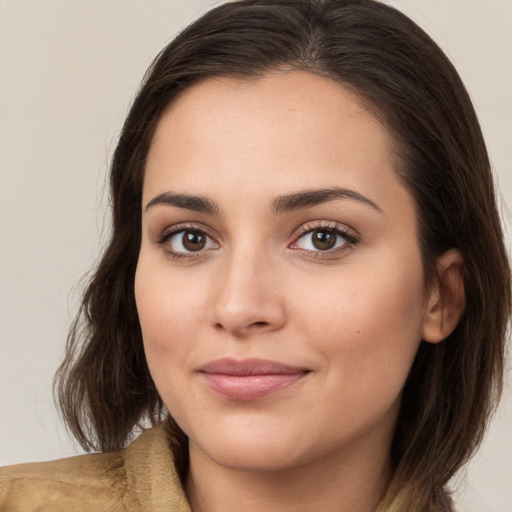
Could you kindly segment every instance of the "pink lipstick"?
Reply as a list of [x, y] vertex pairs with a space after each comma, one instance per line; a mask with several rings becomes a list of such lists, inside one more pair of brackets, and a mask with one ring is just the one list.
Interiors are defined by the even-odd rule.
[[310, 372], [306, 369], [287, 365], [273, 361], [257, 359], [248, 359], [240, 361], [229, 358], [222, 358], [211, 362], [201, 367], [199, 371], [208, 387], [221, 396], [233, 400], [253, 400], [265, 397], [294, 384], [302, 379]]

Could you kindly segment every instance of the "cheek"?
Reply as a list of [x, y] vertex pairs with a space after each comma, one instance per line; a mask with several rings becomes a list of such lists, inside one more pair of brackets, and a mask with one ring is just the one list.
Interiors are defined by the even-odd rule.
[[[330, 378], [341, 380], [343, 385], [360, 387], [365, 393], [378, 395], [382, 392], [389, 392], [391, 396], [399, 393], [408, 374], [421, 339], [424, 305], [422, 264], [416, 263], [400, 269], [393, 264], [387, 271], [383, 259], [379, 259], [381, 266], [365, 266], [364, 272], [357, 272], [355, 268], [347, 269], [344, 277], [318, 282], [307, 300], [300, 302], [302, 323], [300, 330], [308, 332], [309, 341], [323, 357], [325, 364], [331, 368]], [[384, 382], [388, 390], [383, 389]]]
[[[360, 286], [351, 293], [350, 301], [342, 302], [345, 318], [350, 319], [350, 323], [364, 344], [369, 344], [375, 348], [381, 345], [388, 348], [404, 349], [410, 344], [415, 344], [420, 340], [423, 315], [423, 299], [422, 288], [418, 284], [417, 276], [409, 278], [405, 275], [384, 275], [376, 273], [368, 276], [368, 281], [365, 286]], [[390, 353], [395, 351], [390, 349]]]
[[193, 340], [197, 338], [202, 306], [197, 287], [187, 285], [187, 280], [171, 278], [167, 264], [147, 258], [142, 253], [138, 265], [135, 280], [135, 296], [142, 333], [146, 360], [150, 373], [158, 391], [167, 408], [179, 417], [183, 416], [183, 404], [180, 398], [183, 394], [183, 390], [190, 387], [186, 370], [188, 358], [193, 349]]
[[165, 262], [153, 261], [142, 253], [138, 265], [135, 280], [135, 295], [140, 324], [142, 331], [146, 355], [151, 372], [154, 376], [160, 366], [172, 364], [178, 364], [183, 360], [190, 348], [191, 340], [193, 340], [204, 315], [203, 300], [198, 286], [187, 286], [187, 279], [178, 279], [170, 273]]

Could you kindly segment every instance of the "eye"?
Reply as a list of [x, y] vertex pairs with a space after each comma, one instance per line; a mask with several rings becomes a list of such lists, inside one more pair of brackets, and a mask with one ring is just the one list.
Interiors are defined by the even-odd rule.
[[313, 228], [305, 227], [303, 233], [295, 241], [291, 247], [300, 249], [311, 252], [332, 252], [358, 243], [358, 239], [341, 228], [329, 226], [318, 226]]
[[181, 229], [165, 233], [159, 241], [160, 245], [166, 246], [166, 250], [173, 255], [177, 256], [187, 254], [200, 252], [209, 249], [216, 248], [218, 245], [204, 231], [197, 229], [192, 228], [188, 229]]

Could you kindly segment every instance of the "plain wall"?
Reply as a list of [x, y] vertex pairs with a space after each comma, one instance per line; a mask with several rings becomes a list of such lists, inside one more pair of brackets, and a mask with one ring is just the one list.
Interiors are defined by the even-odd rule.
[[[51, 385], [53, 374], [62, 356], [66, 334], [80, 295], [79, 281], [95, 262], [108, 233], [107, 197], [104, 191], [108, 164], [122, 122], [143, 74], [153, 57], [180, 29], [217, 2], [196, 0], [0, 0], [0, 253], [0, 465], [65, 457], [79, 452], [65, 433], [52, 402]], [[512, 0], [397, 0], [391, 3], [413, 18], [440, 44], [456, 65], [471, 94], [484, 131], [504, 202], [512, 205], [512, 93]], [[480, 452], [467, 467], [467, 485], [460, 484], [460, 510], [471, 512], [512, 512], [512, 391], [509, 377], [506, 393]], [[503, 212], [509, 230], [511, 216]]]

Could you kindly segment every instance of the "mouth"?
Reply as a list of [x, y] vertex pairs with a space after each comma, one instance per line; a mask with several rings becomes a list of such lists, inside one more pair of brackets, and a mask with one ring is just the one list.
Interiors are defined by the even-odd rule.
[[199, 372], [207, 386], [215, 393], [231, 400], [254, 400], [268, 396], [293, 385], [300, 381], [309, 374], [310, 370], [273, 361], [258, 359], [248, 359], [239, 361], [229, 358], [222, 358], [208, 363], [200, 368]]

